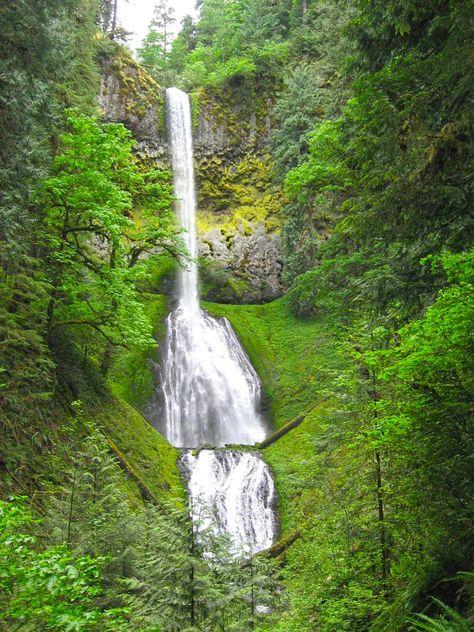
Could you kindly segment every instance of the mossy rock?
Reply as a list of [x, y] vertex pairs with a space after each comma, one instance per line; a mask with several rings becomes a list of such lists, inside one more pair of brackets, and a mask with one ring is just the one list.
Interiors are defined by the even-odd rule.
[[145, 115], [146, 111], [157, 105], [160, 111], [164, 110], [164, 92], [156, 82], [140, 64], [138, 64], [129, 51], [125, 48], [119, 48], [116, 54], [112, 59], [111, 63], [111, 67], [119, 81], [121, 90], [120, 95], [124, 100], [126, 104], [126, 111], [134, 114], [141, 118]]
[[204, 232], [212, 226], [219, 226], [226, 230], [236, 228], [239, 219], [251, 222], [263, 222], [269, 231], [279, 230], [283, 222], [281, 211], [283, 204], [283, 193], [272, 184], [273, 163], [268, 156], [247, 155], [235, 164], [229, 163], [217, 156], [198, 161], [196, 168], [198, 183], [198, 227], [200, 232]]

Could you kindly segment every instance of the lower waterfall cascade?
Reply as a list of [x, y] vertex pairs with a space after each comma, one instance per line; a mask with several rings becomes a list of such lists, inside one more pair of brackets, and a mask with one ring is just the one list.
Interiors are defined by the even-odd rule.
[[216, 533], [230, 535], [234, 554], [252, 554], [267, 549], [272, 545], [277, 529], [275, 513], [276, 495], [272, 477], [266, 464], [258, 453], [232, 450], [203, 450], [195, 457], [190, 450], [184, 454], [181, 463], [189, 478], [188, 489], [192, 502], [192, 516], [195, 522], [202, 525], [203, 530], [210, 528]]
[[[180, 465], [186, 477], [192, 518], [200, 528], [212, 528], [215, 533], [228, 534], [234, 555], [251, 555], [270, 547], [275, 539], [278, 528], [275, 509], [276, 494], [271, 471], [258, 452], [207, 448], [222, 448], [228, 444], [252, 446], [264, 439], [267, 433], [264, 420], [259, 411], [261, 391], [259, 378], [227, 319], [214, 319], [199, 307], [196, 234], [196, 199], [194, 179], [191, 108], [188, 95], [174, 87], [166, 91], [167, 112], [177, 216], [185, 231], [183, 238], [190, 256], [187, 266], [178, 272], [177, 305], [167, 318], [167, 335], [162, 365], [160, 369], [160, 397], [161, 403], [159, 429], [174, 446], [184, 450]], [[203, 448], [196, 457], [191, 450]]]

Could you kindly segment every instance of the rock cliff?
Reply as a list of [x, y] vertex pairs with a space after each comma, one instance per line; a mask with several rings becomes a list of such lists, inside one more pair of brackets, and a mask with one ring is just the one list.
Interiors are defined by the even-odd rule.
[[[252, 94], [244, 84], [217, 90], [199, 90], [191, 95], [193, 115], [195, 162], [198, 197], [198, 227], [202, 293], [204, 298], [225, 302], [265, 302], [281, 296], [283, 290], [281, 279], [282, 264], [280, 237], [282, 193], [273, 186], [271, 178], [272, 166], [266, 148], [272, 124], [271, 97]], [[170, 158], [166, 136], [164, 91], [124, 49], [102, 62], [102, 78], [99, 97], [104, 119], [113, 122], [120, 122], [130, 129], [137, 141], [137, 153], [141, 159], [160, 168], [169, 169]]]

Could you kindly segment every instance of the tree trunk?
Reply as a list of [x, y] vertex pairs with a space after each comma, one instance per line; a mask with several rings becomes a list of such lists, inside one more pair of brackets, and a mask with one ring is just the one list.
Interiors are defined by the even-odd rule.
[[378, 513], [378, 517], [380, 525], [380, 537], [381, 559], [381, 573], [384, 583], [387, 579], [389, 574], [390, 568], [389, 553], [387, 541], [387, 536], [385, 524], [385, 513], [383, 497], [382, 480], [381, 455], [379, 450], [375, 450], [376, 474], [377, 495]]
[[[378, 515], [380, 533], [381, 576], [384, 584], [388, 578], [390, 570], [389, 549], [388, 550], [387, 534], [385, 522], [385, 511], [383, 493], [383, 482], [381, 462], [381, 453], [377, 448], [375, 451], [375, 466], [376, 488]], [[371, 395], [374, 405], [374, 420], [377, 421], [378, 415], [377, 402], [379, 398], [377, 388], [377, 377], [374, 369], [372, 372], [372, 391]]]

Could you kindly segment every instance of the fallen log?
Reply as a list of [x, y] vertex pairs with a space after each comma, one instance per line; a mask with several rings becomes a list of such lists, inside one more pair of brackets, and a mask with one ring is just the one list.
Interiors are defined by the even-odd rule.
[[320, 407], [327, 402], [329, 398], [325, 398], [312, 405], [304, 412], [284, 425], [273, 433], [263, 441], [255, 447], [262, 449], [266, 448], [274, 443], [292, 430], [298, 427], [310, 413]]
[[161, 506], [161, 503], [144, 483], [133, 467], [128, 461], [116, 444], [110, 437], [107, 437], [107, 442], [111, 451], [117, 459], [120, 466], [133, 480], [137, 486], [143, 499], [144, 500], [153, 502], [156, 506]]

